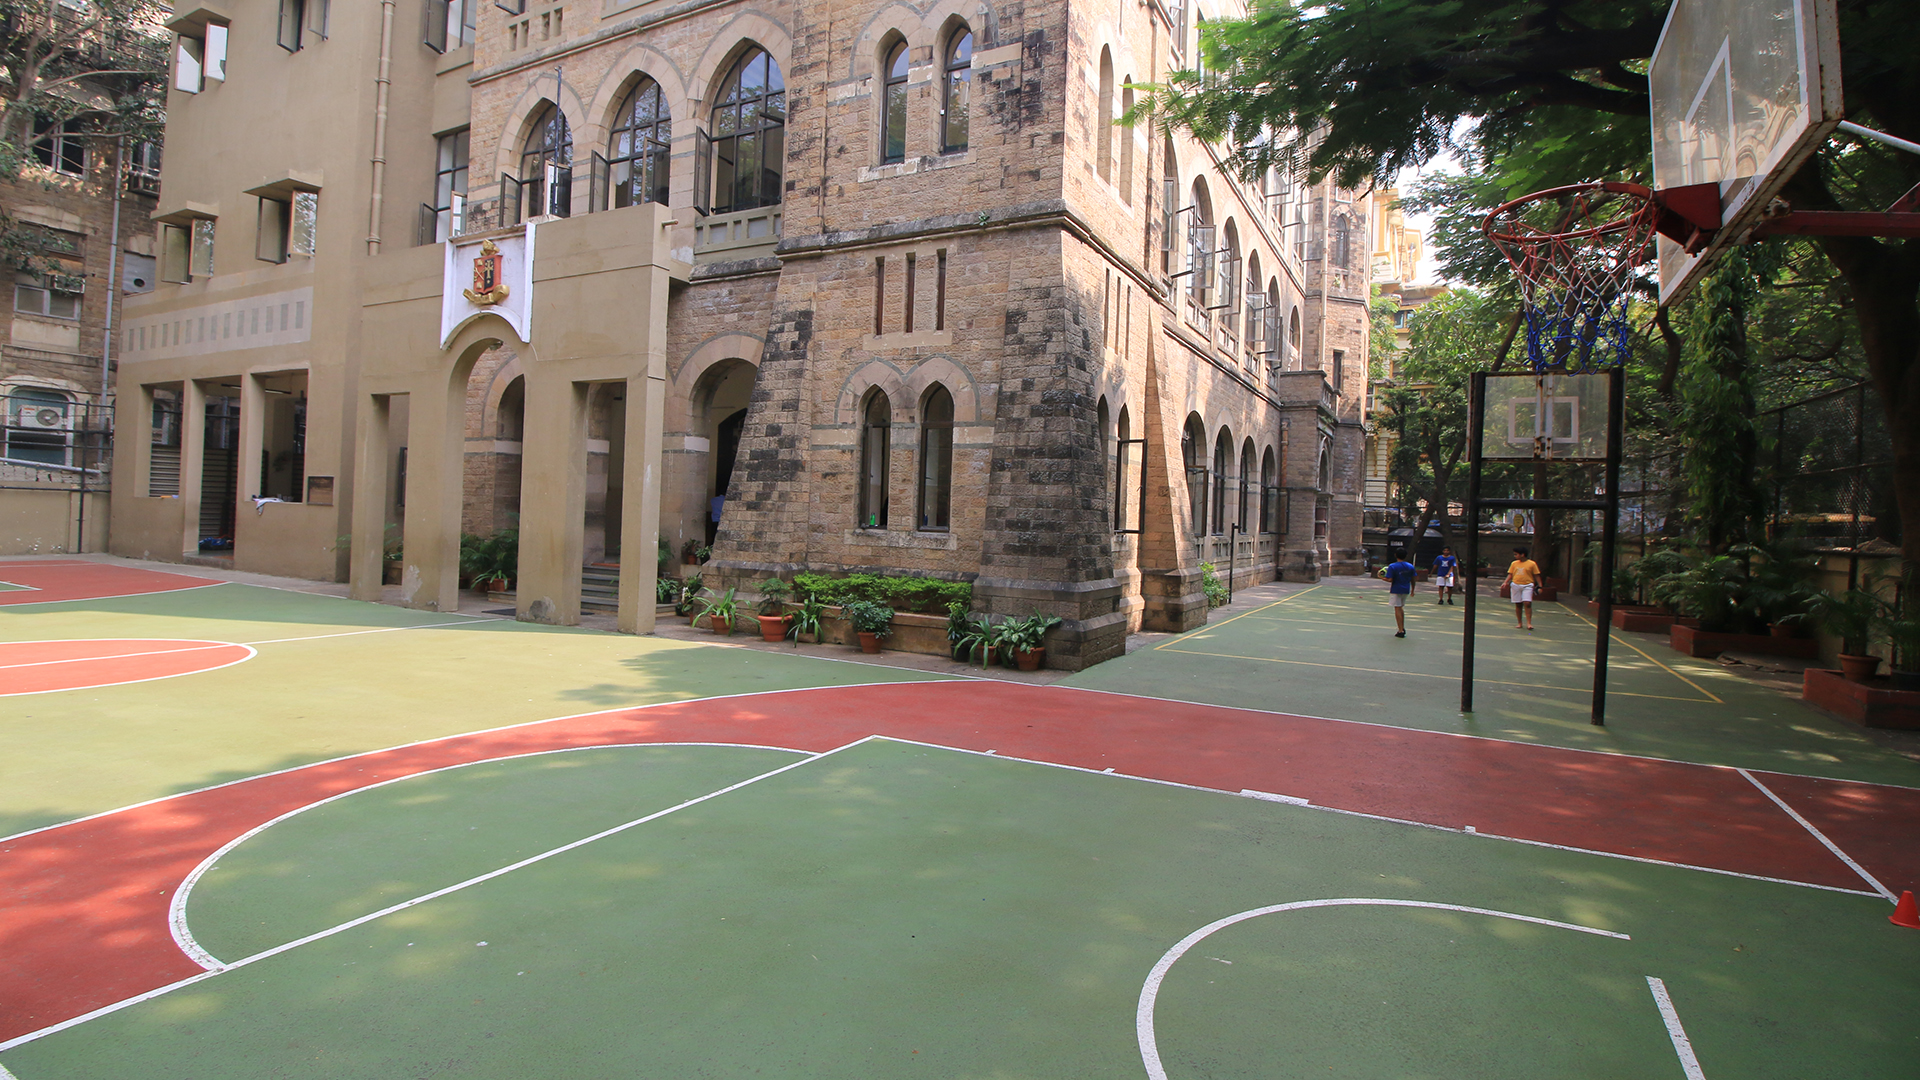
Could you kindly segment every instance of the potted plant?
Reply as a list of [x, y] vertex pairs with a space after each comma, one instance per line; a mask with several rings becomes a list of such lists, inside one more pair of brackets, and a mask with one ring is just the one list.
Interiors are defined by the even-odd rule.
[[861, 650], [866, 653], [875, 654], [881, 652], [881, 640], [892, 633], [891, 625], [894, 617], [894, 611], [886, 605], [871, 601], [855, 600], [842, 606], [840, 615], [848, 620], [859, 637]]
[[[675, 610], [676, 614], [691, 616], [698, 604], [698, 595], [703, 589], [702, 577], [696, 576], [680, 580], [677, 584], [678, 588]], [[692, 619], [697, 624], [697, 615]]]
[[518, 548], [517, 529], [501, 529], [477, 544], [472, 559], [474, 588], [482, 592], [508, 591], [518, 567]]
[[1890, 677], [1892, 689], [1903, 691], [1920, 691], [1920, 599], [1915, 599], [1913, 592], [1906, 592], [1903, 606], [1888, 602], [1884, 606], [1882, 626], [1890, 645], [1892, 654]]
[[699, 600], [699, 609], [695, 619], [695, 626], [702, 619], [706, 619], [714, 632], [722, 636], [730, 636], [738, 617], [738, 604], [735, 597], [736, 590], [731, 588], [724, 593], [715, 595], [708, 590], [709, 595]]
[[1767, 626], [1769, 633], [1776, 637], [1793, 637], [1817, 591], [1809, 584], [1813, 561], [1775, 547], [1752, 549], [1764, 557], [1750, 572], [1747, 601], [1756, 619]]
[[794, 639], [795, 647], [804, 640], [810, 644], [819, 640], [826, 604], [810, 591], [798, 601], [786, 634]]
[[789, 618], [784, 610], [793, 589], [788, 583], [778, 577], [771, 577], [758, 583], [761, 598], [757, 606], [757, 619], [765, 642], [777, 643], [784, 639]]
[[1020, 671], [1034, 671], [1039, 669], [1044, 658], [1044, 638], [1047, 631], [1062, 621], [1059, 617], [1035, 613], [1026, 618], [1011, 623], [1002, 640]]
[[1880, 614], [1881, 602], [1870, 592], [1860, 589], [1852, 589], [1841, 592], [1820, 591], [1809, 604], [1808, 615], [1822, 628], [1842, 639], [1841, 666], [1845, 678], [1854, 682], [1865, 682], [1871, 679], [1880, 664], [1880, 658], [1867, 654]]
[[656, 578], [656, 603], [677, 603], [680, 597], [681, 582], [669, 576], [661, 575]]
[[963, 663], [968, 663], [977, 659], [983, 668], [991, 666], [997, 658], [1004, 658], [1004, 640], [1012, 625], [1012, 621], [1004, 619], [996, 623], [990, 615], [971, 620], [967, 633], [955, 644], [955, 657]]
[[967, 641], [974, 632], [978, 622], [970, 613], [968, 604], [956, 600], [947, 604], [948, 619], [946, 634], [949, 641], [951, 654], [954, 660], [965, 663], [966, 655], [962, 648], [962, 642]]

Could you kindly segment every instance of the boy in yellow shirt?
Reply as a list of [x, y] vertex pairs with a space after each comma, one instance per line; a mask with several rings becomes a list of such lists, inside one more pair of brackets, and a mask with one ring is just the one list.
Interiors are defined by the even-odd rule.
[[1541, 571], [1537, 563], [1530, 559], [1526, 547], [1514, 547], [1513, 552], [1515, 557], [1509, 566], [1502, 585], [1508, 586], [1516, 617], [1516, 628], [1523, 628], [1529, 632], [1533, 631], [1533, 598]]

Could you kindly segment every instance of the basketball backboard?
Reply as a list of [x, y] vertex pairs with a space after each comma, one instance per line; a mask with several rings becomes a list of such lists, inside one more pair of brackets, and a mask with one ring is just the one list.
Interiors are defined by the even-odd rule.
[[1649, 68], [1652, 108], [1652, 155], [1656, 196], [1665, 196], [1692, 185], [1718, 185], [1718, 222], [1712, 221], [1712, 189], [1697, 188], [1694, 200], [1677, 196], [1666, 203], [1702, 230], [1690, 245], [1664, 235], [1657, 238], [1661, 304], [1679, 300], [1731, 245], [1739, 244], [1782, 187], [1843, 118], [1836, 0], [1674, 0]]
[[1481, 429], [1481, 457], [1486, 460], [1530, 460], [1597, 461], [1606, 459], [1609, 376], [1604, 373], [1499, 372], [1487, 374], [1485, 397], [1486, 418]]

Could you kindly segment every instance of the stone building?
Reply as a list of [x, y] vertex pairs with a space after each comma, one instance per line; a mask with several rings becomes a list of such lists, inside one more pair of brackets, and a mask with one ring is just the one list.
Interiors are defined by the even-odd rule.
[[[188, 52], [222, 41], [234, 75], [172, 94], [162, 244], [181, 264], [133, 313], [122, 393], [182, 396], [187, 417], [237, 388], [239, 482], [233, 565], [317, 577], [348, 574], [358, 596], [376, 595], [384, 548], [399, 546], [403, 590], [417, 607], [454, 604], [457, 533], [520, 530], [516, 604], [522, 618], [575, 622], [587, 563], [618, 562], [620, 625], [648, 630], [658, 552], [710, 546], [707, 580], [723, 587], [802, 570], [911, 572], [972, 581], [978, 610], [1062, 615], [1048, 657], [1073, 668], [1119, 654], [1129, 627], [1191, 628], [1206, 621], [1202, 563], [1247, 582], [1358, 566], [1369, 231], [1364, 197], [1275, 175], [1250, 186], [1223, 173], [1218, 149], [1148, 128], [1114, 125], [1143, 84], [1191, 62], [1194, 19], [1228, 12], [1111, 3], [839, 2], [435, 3], [407, 0], [328, 11], [321, 0], [215, 0], [174, 17]], [[206, 459], [183, 463], [179, 506], [140, 489], [148, 462], [122, 457], [128, 515], [116, 518], [116, 549], [168, 558], [197, 546]], [[303, 486], [272, 472], [287, 397], [304, 402]], [[231, 141], [296, 87], [333, 104], [322, 119], [287, 111], [258, 139]]]
[[[106, 484], [111, 451], [114, 354], [105, 334], [124, 297], [154, 288], [153, 232], [148, 218], [159, 183], [159, 146], [116, 137], [103, 119], [138, 80], [127, 72], [164, 71], [166, 45], [156, 25], [150, 35], [133, 26], [104, 30], [73, 8], [51, 5], [44, 15], [23, 6], [2, 29], [14, 54], [39, 59], [54, 90], [29, 93], [20, 133], [25, 151], [18, 178], [0, 185], [0, 212], [8, 235], [10, 315], [0, 332], [0, 554], [54, 553], [104, 549], [108, 532]], [[39, 17], [54, 20], [34, 44], [23, 41]], [[40, 112], [34, 103], [56, 93], [61, 110]]]

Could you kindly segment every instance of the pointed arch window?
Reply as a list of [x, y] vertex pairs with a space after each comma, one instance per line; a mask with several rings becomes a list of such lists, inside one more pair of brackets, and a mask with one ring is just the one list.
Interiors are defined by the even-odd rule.
[[786, 103], [783, 77], [777, 64], [763, 49], [753, 48], [735, 64], [724, 83], [712, 119], [712, 147], [714, 175], [713, 209], [717, 213], [776, 205], [782, 200]]
[[616, 111], [609, 148], [612, 206], [625, 207], [649, 202], [665, 204], [669, 201], [670, 161], [672, 136], [670, 112], [658, 83], [650, 78], [643, 78], [628, 94]]
[[884, 68], [881, 129], [883, 164], [904, 161], [907, 129], [907, 82], [909, 67], [909, 50], [905, 41], [893, 45], [887, 53]]
[[944, 531], [950, 529], [950, 514], [953, 450], [954, 403], [951, 395], [944, 387], [936, 385], [927, 395], [922, 406], [922, 427], [920, 445], [919, 530]]
[[862, 426], [859, 488], [858, 495], [858, 527], [870, 529], [886, 529], [888, 521], [888, 500], [890, 445], [891, 405], [885, 393], [875, 389], [869, 395], [862, 412]]
[[521, 158], [520, 175], [523, 204], [530, 216], [552, 215], [566, 216], [570, 213], [573, 145], [570, 128], [565, 116], [555, 105], [548, 103], [537, 114], [524, 144]]
[[1237, 521], [1241, 535], [1249, 533], [1255, 523], [1252, 517], [1254, 490], [1256, 478], [1255, 447], [1250, 438], [1244, 442], [1240, 462], [1238, 493]]
[[1274, 451], [1271, 446], [1264, 451], [1261, 464], [1260, 531], [1267, 533], [1279, 532], [1278, 519], [1279, 495]]
[[1206, 456], [1206, 441], [1201, 419], [1196, 415], [1190, 417], [1183, 431], [1182, 442], [1183, 464], [1187, 483], [1192, 530], [1195, 536], [1204, 536], [1207, 532], [1208, 484], [1209, 474]]
[[1228, 516], [1227, 490], [1232, 457], [1231, 437], [1227, 429], [1222, 428], [1214, 445], [1212, 486], [1213, 501], [1212, 532], [1216, 535], [1223, 535], [1227, 532]]
[[1098, 114], [1096, 137], [1096, 161], [1098, 174], [1103, 181], [1113, 182], [1112, 168], [1114, 129], [1114, 67], [1110, 49], [1103, 46], [1099, 65]]
[[954, 32], [949, 41], [943, 65], [942, 116], [942, 152], [964, 151], [968, 148], [971, 71], [974, 42], [972, 32], [963, 26]]

